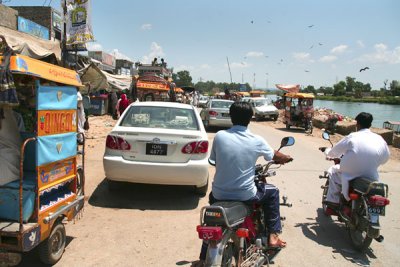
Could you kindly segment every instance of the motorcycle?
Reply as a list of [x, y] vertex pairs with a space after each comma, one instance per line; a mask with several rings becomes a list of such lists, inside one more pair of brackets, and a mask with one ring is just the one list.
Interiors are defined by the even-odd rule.
[[[201, 208], [200, 223], [197, 227], [198, 237], [208, 243], [207, 253], [205, 262], [205, 266], [217, 266], [228, 267], [235, 266], [240, 267], [269, 265], [282, 248], [268, 247], [267, 236], [265, 230], [263, 209], [260, 204], [253, 203], [249, 205], [242, 202], [232, 201], [219, 201], [209, 206]], [[270, 161], [265, 164], [257, 164], [255, 172], [255, 183], [266, 183], [266, 177], [270, 177], [276, 175], [275, 170], [270, 169], [271, 166], [278, 163]], [[293, 145], [295, 141], [293, 137], [286, 137], [281, 140], [281, 145], [278, 151], [283, 147]], [[292, 205], [287, 202], [287, 197], [283, 196], [283, 201], [280, 205], [291, 207]], [[210, 164], [215, 166], [215, 162], [209, 160]], [[282, 217], [279, 219], [283, 220], [286, 218]]]
[[[326, 203], [326, 199], [328, 191], [330, 176], [328, 171], [325, 171], [324, 174], [319, 176], [320, 179], [327, 179], [324, 186], [320, 186], [323, 190], [322, 199], [322, 205], [324, 214], [328, 216], [338, 216], [338, 220], [345, 223], [348, 230], [351, 241], [354, 248], [361, 252], [366, 251], [374, 239], [378, 242], [382, 242], [384, 238], [380, 233], [380, 229], [379, 216], [385, 216], [385, 208], [390, 202], [388, 198], [388, 185], [377, 181], [372, 181], [364, 177], [358, 177], [350, 181], [349, 186], [349, 193], [350, 201], [348, 201], [342, 196], [338, 207], [334, 207]], [[327, 132], [323, 132], [323, 139], [327, 140], [333, 145]], [[340, 163], [340, 158], [327, 158], [327, 160], [333, 160], [335, 165]], [[319, 150], [325, 153], [326, 147], [320, 147]]]

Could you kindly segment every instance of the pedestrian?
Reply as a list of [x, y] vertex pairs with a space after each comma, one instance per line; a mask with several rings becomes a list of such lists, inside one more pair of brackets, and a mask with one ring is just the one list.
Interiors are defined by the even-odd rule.
[[111, 113], [113, 119], [116, 120], [118, 116], [117, 114], [116, 107], [118, 102], [118, 98], [116, 92], [114, 91], [112, 91], [110, 95], [110, 99]]
[[83, 98], [78, 88], [77, 95], [77, 107], [78, 125], [78, 143], [82, 144], [83, 142], [83, 136], [85, 132], [84, 125], [86, 120], [84, 108], [83, 103]]
[[127, 98], [126, 94], [121, 94], [121, 97], [118, 101], [116, 107], [116, 109], [118, 117], [118, 119], [129, 105], [130, 104], [128, 99]]

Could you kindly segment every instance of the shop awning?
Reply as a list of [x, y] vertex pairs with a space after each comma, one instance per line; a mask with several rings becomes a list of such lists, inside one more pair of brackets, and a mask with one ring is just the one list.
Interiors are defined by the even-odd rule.
[[4, 36], [9, 46], [18, 54], [28, 56], [32, 58], [39, 59], [45, 58], [52, 55], [59, 61], [61, 60], [61, 50], [59, 41], [54, 41], [46, 40], [33, 36], [29, 34], [17, 31], [1, 26], [0, 27], [0, 35]]

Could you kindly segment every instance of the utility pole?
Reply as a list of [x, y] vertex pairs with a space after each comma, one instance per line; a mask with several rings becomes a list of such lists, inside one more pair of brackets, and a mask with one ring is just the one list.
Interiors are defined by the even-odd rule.
[[244, 84], [244, 74], [242, 72], [242, 84]]
[[230, 75], [230, 79], [231, 83], [233, 83], [232, 78], [232, 76], [229, 62], [228, 57], [227, 56], [227, 62]]
[[253, 88], [255, 91], [256, 87], [256, 77], [255, 79], [256, 75], [257, 74], [253, 73]]

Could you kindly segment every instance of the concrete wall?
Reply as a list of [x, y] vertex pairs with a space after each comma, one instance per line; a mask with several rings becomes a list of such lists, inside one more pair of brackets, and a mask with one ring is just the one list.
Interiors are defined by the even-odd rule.
[[15, 10], [4, 5], [1, 5], [0, 3], [0, 26], [2, 26], [15, 30], [17, 30], [17, 21], [18, 11]]

